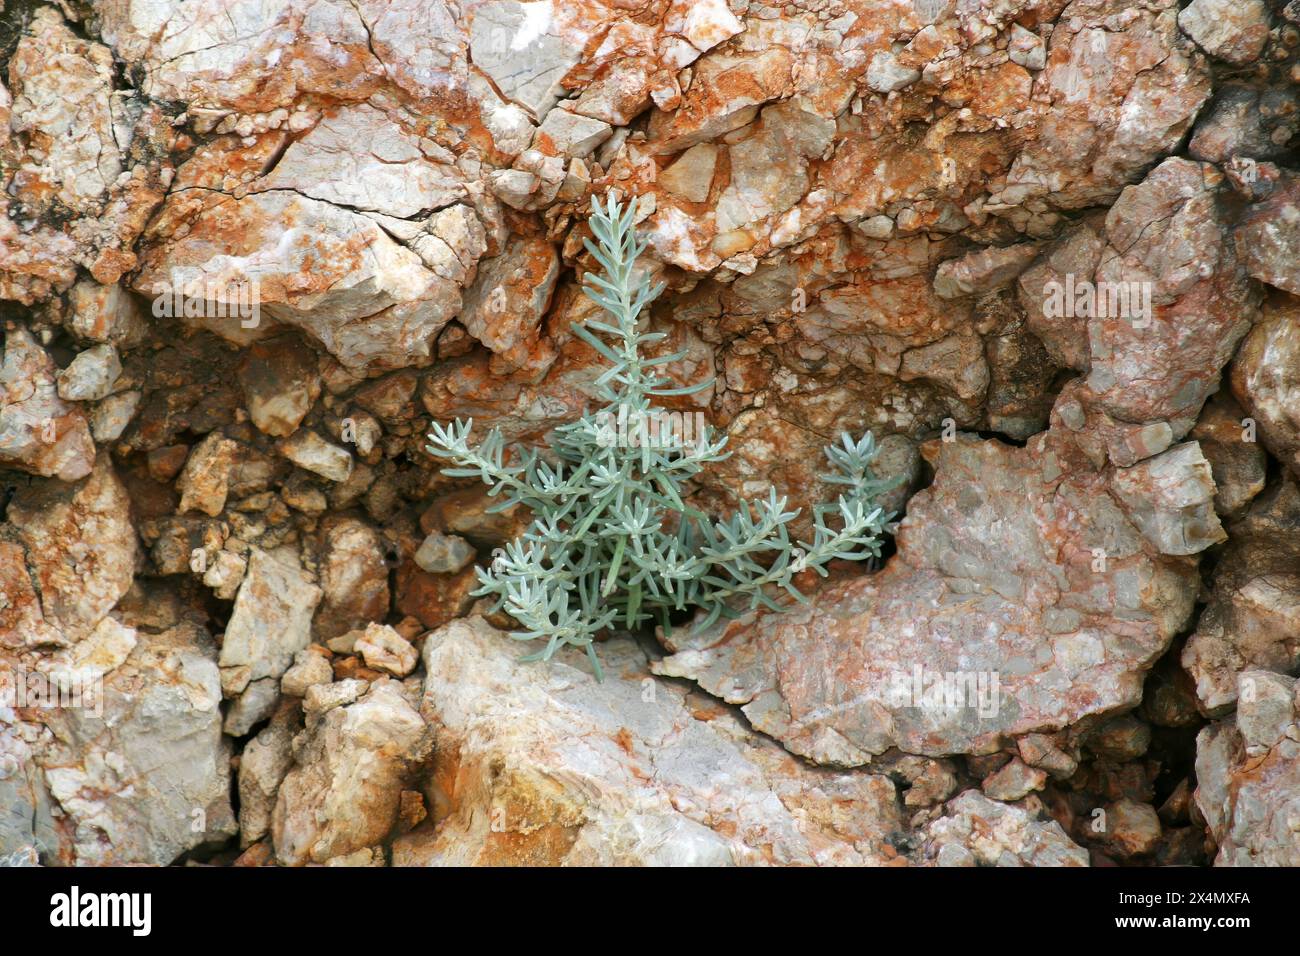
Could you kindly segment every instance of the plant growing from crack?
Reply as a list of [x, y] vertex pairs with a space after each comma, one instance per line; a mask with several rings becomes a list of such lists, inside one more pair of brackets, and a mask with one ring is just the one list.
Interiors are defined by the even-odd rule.
[[[891, 517], [874, 505], [874, 497], [898, 482], [877, 480], [870, 469], [877, 449], [872, 434], [825, 448], [833, 471], [822, 479], [843, 489], [835, 503], [814, 506], [812, 541], [792, 543], [787, 526], [798, 514], [774, 491], [725, 520], [716, 520], [685, 503], [683, 488], [710, 463], [725, 459], [726, 436], [715, 439], [709, 428], [692, 442], [658, 432], [644, 423], [664, 420], [653, 399], [693, 394], [713, 384], [711, 380], [678, 389], [657, 370], [682, 358], [685, 352], [647, 359], [641, 348], [667, 335], [638, 329], [639, 315], [662, 290], [634, 267], [646, 243], [634, 234], [635, 200], [624, 207], [610, 196], [604, 208], [594, 199], [590, 227], [599, 244], [583, 241], [603, 272], [589, 275], [583, 291], [611, 317], [571, 328], [609, 363], [593, 385], [605, 407], [554, 429], [548, 458], [524, 446], [508, 452], [496, 428], [477, 446], [469, 444], [472, 420], [432, 425], [427, 452], [456, 464], [442, 471], [450, 477], [478, 477], [501, 499], [492, 513], [523, 505], [535, 516], [524, 534], [501, 551], [488, 569], [478, 568], [478, 596], [496, 596], [494, 611], [504, 610], [521, 626], [511, 637], [546, 643], [524, 660], [547, 660], [564, 644], [585, 648], [598, 680], [603, 676], [592, 641], [605, 630], [657, 623], [671, 633], [671, 614], [703, 608], [702, 628], [760, 606], [780, 610], [772, 596], [779, 588], [806, 602], [792, 581], [795, 574], [811, 568], [824, 577], [830, 560], [880, 557], [881, 535]], [[631, 420], [632, 429], [613, 426]]]

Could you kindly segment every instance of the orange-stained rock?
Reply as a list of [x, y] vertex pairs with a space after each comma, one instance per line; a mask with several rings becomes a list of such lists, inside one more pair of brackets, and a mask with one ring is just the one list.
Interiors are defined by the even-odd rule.
[[635, 643], [621, 638], [601, 645], [606, 681], [597, 684], [582, 653], [561, 652], [549, 665], [521, 664], [517, 644], [478, 617], [450, 624], [427, 638], [424, 653], [426, 676], [422, 711], [432, 730], [437, 757], [429, 788], [434, 798], [432, 821], [393, 842], [393, 865], [733, 865], [883, 864], [898, 853], [889, 843], [900, 819], [894, 784], [884, 775], [827, 771], [805, 765], [725, 712], [703, 720], [694, 713], [705, 702], [696, 692], [649, 676], [646, 656]]
[[422, 570], [411, 560], [407, 560], [396, 571], [396, 594], [394, 604], [399, 613], [416, 617], [425, 628], [437, 628], [467, 613], [474, 602], [471, 592], [477, 589], [478, 581], [474, 564], [453, 575], [433, 574]]

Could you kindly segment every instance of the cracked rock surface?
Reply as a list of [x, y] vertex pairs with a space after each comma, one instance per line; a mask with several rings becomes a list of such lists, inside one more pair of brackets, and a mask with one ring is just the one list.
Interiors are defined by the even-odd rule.
[[[0, 19], [0, 857], [56, 864], [372, 865], [622, 863], [967, 865], [1278, 865], [1297, 861], [1294, 679], [1300, 675], [1300, 6], [1280, 0], [755, 3], [744, 0], [268, 0], [233, 6], [196, 0], [8, 1]], [[666, 290], [644, 318], [674, 384], [707, 386], [665, 404], [729, 435], [731, 457], [698, 476], [691, 505], [719, 516], [775, 487], [804, 512], [829, 495], [820, 450], [842, 432], [874, 432], [898, 525], [881, 560], [800, 582], [810, 603], [665, 636], [615, 636], [600, 646], [610, 679], [597, 684], [579, 658], [525, 666], [501, 619], [475, 606], [476, 571], [528, 524], [527, 513], [495, 513], [482, 485], [442, 475], [423, 447], [430, 422], [462, 417], [544, 451], [552, 429], [592, 405], [601, 357], [570, 329], [598, 315], [583, 293], [593, 198], [637, 196], [643, 272]]]

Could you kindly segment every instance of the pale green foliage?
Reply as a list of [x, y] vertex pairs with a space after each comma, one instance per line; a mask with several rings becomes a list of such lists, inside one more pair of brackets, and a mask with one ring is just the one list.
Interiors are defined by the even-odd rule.
[[[684, 353], [646, 359], [641, 347], [664, 338], [664, 333], [639, 331], [637, 318], [662, 289], [635, 273], [635, 261], [646, 245], [634, 233], [635, 200], [624, 208], [611, 197], [605, 209], [596, 200], [589, 224], [600, 245], [585, 244], [604, 272], [588, 275], [587, 295], [607, 311], [612, 321], [590, 321], [572, 330], [610, 363], [594, 384], [604, 408], [554, 430], [548, 457], [523, 447], [508, 456], [500, 433], [494, 429], [476, 448], [468, 443], [472, 421], [433, 426], [427, 451], [457, 464], [443, 472], [452, 477], [478, 477], [502, 498], [494, 512], [522, 503], [535, 517], [523, 538], [510, 543], [487, 570], [480, 568], [478, 595], [489, 595], [522, 627], [512, 637], [546, 642], [529, 660], [547, 660], [562, 645], [585, 646], [598, 676], [601, 672], [591, 641], [603, 630], [657, 623], [669, 630], [669, 614], [697, 607], [706, 611], [701, 627], [760, 605], [778, 609], [769, 592], [781, 588], [804, 601], [792, 582], [793, 574], [810, 567], [825, 577], [825, 565], [834, 557], [856, 560], [880, 554], [880, 536], [890, 517], [873, 505], [873, 497], [894, 484], [874, 479], [870, 467], [876, 451], [872, 434], [825, 449], [834, 472], [823, 479], [844, 488], [836, 503], [815, 506], [812, 541], [792, 544], [786, 527], [797, 515], [775, 491], [724, 521], [714, 520], [683, 502], [683, 487], [709, 463], [722, 460], [726, 437], [714, 439], [710, 431], [688, 443], [678, 435], [651, 436], [637, 426], [658, 411], [653, 398], [695, 393], [712, 383], [676, 388], [655, 370], [681, 359]], [[632, 422], [631, 441], [617, 442], [613, 424], [621, 413]]]

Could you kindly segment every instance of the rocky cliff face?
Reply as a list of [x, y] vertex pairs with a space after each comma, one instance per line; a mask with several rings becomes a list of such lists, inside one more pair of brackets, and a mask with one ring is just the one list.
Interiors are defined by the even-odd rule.
[[[8, 2], [0, 35], [0, 480], [0, 858], [63, 864], [213, 862], [350, 865], [665, 863], [946, 865], [1277, 864], [1300, 861], [1300, 691], [1300, 5], [1278, 1], [853, 0], [765, 5], [739, 0], [262, 0], [233, 7], [196, 0], [102, 0], [51, 5]], [[842, 431], [876, 433], [902, 522], [883, 568], [840, 568], [804, 608], [750, 615], [701, 633], [614, 638], [601, 648], [610, 679], [599, 685], [578, 656], [532, 666], [473, 604], [474, 569], [528, 520], [489, 512], [482, 488], [444, 478], [423, 448], [429, 421], [468, 417], [535, 445], [590, 402], [599, 356], [568, 330], [596, 310], [580, 293], [592, 197], [638, 196], [645, 269], [668, 287], [650, 315], [675, 380], [714, 384], [674, 403], [728, 433], [733, 456], [701, 478], [694, 501], [719, 513], [776, 485], [804, 508], [825, 496], [818, 451]]]

